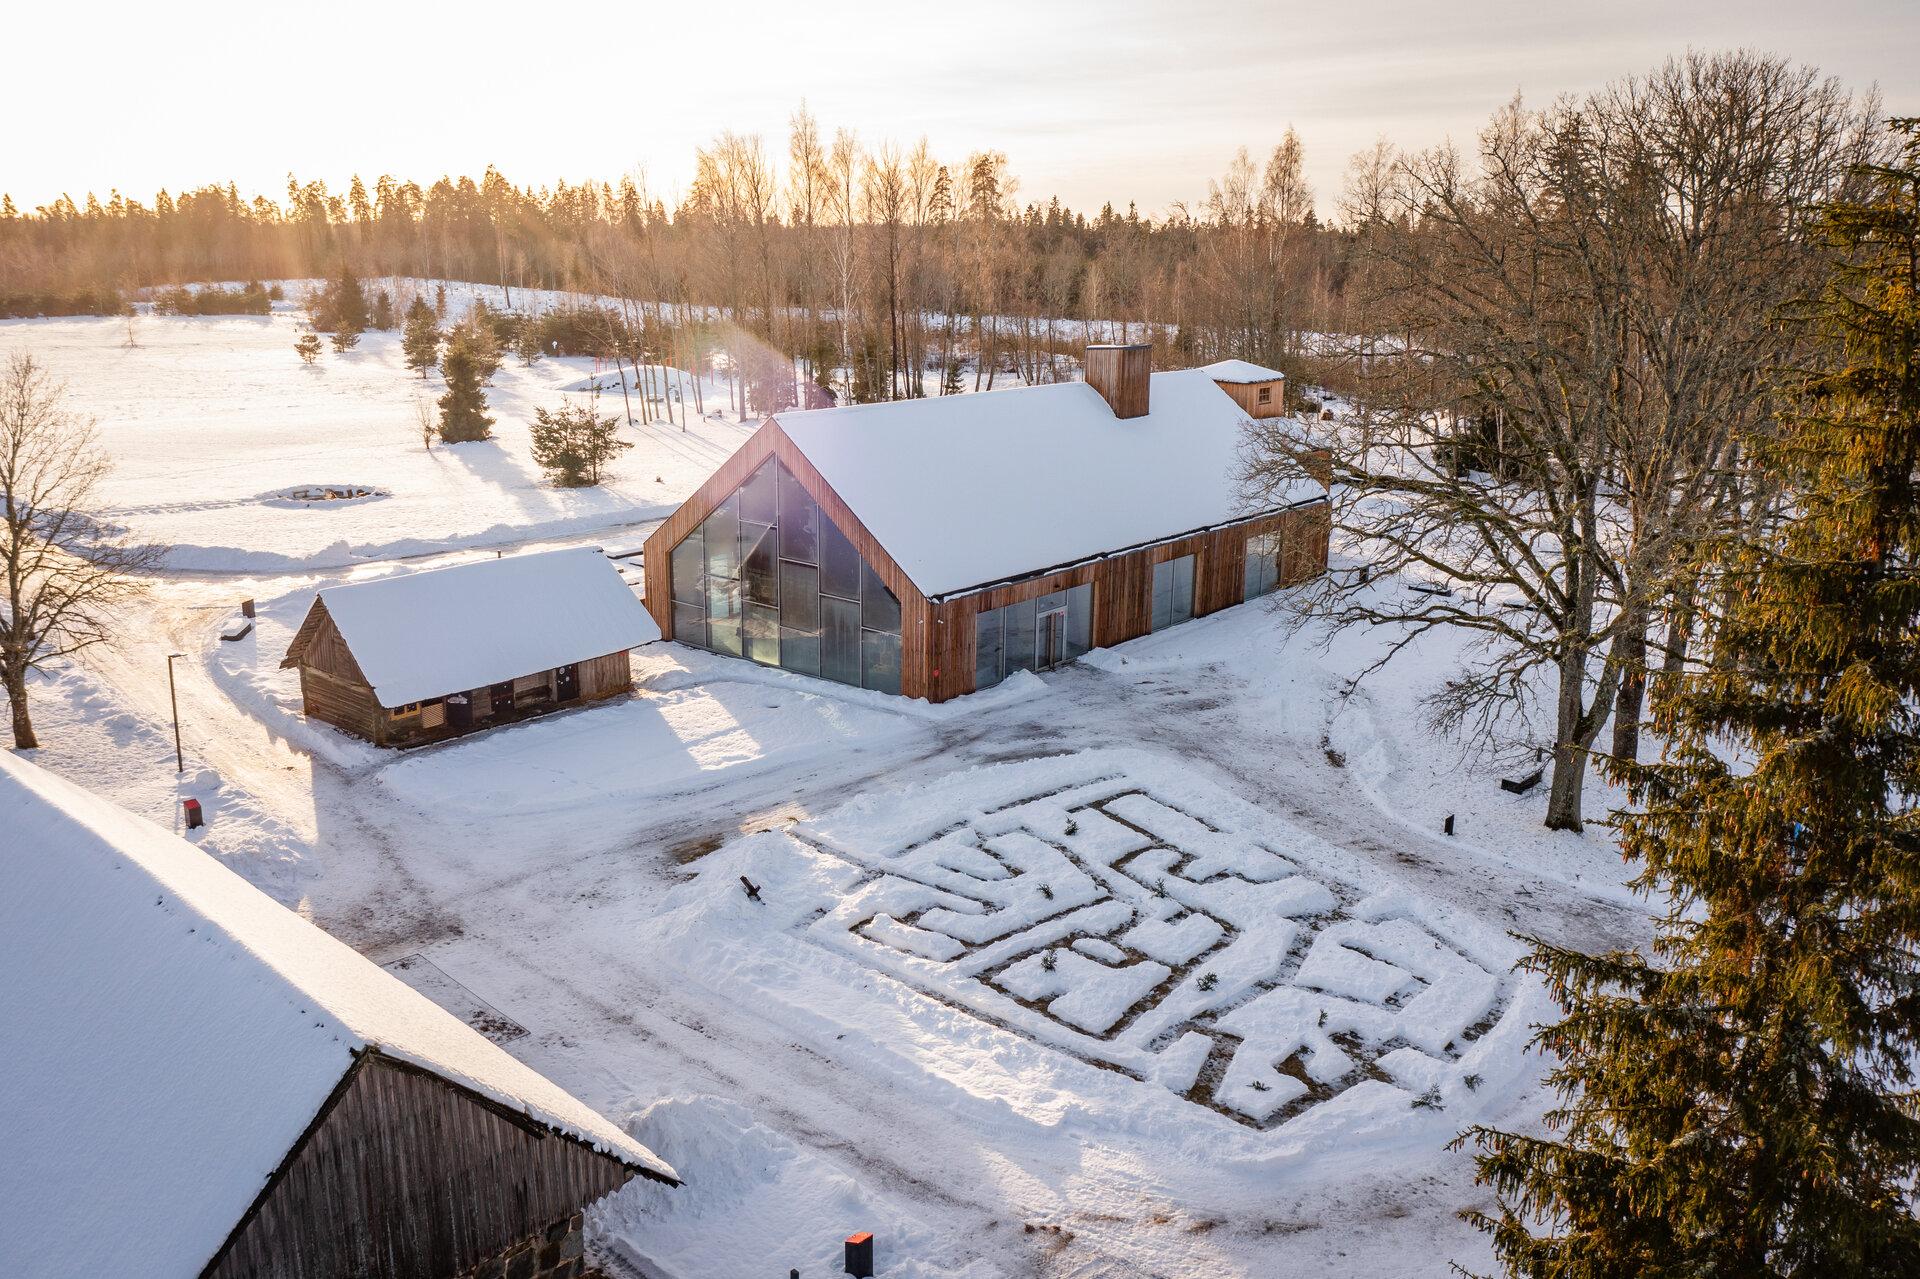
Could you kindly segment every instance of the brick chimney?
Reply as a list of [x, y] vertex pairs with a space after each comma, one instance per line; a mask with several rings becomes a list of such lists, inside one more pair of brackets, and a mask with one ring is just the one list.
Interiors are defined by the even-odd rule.
[[1151, 344], [1102, 344], [1087, 346], [1085, 353], [1085, 381], [1106, 399], [1117, 418], [1125, 419], [1146, 415], [1149, 411], [1151, 362]]

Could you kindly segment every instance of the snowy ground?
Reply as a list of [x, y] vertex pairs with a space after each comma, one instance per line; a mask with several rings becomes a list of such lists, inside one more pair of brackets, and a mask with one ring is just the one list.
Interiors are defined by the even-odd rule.
[[[185, 793], [208, 805], [200, 845], [453, 1009], [632, 1131], [688, 1175], [684, 1189], [632, 1185], [594, 1213], [614, 1268], [661, 1275], [834, 1273], [839, 1237], [873, 1229], [884, 1276], [1445, 1275], [1449, 1261], [1485, 1266], [1487, 1248], [1454, 1214], [1487, 1199], [1447, 1140], [1468, 1122], [1536, 1123], [1540, 1062], [1521, 1050], [1542, 995], [1510, 972], [1517, 930], [1584, 947], [1637, 941], [1646, 929], [1605, 830], [1553, 835], [1538, 826], [1545, 797], [1502, 793], [1495, 770], [1424, 730], [1416, 702], [1458, 666], [1459, 650], [1436, 635], [1343, 697], [1384, 637], [1323, 637], [1288, 627], [1284, 600], [1238, 608], [934, 709], [657, 643], [637, 650], [635, 696], [401, 755], [375, 750], [298, 717], [296, 684], [277, 662], [315, 589], [403, 565], [324, 561], [251, 508], [244, 529], [203, 513], [197, 545], [273, 545], [300, 567], [162, 578], [127, 617], [124, 640], [39, 685], [40, 762], [167, 824]], [[542, 507], [510, 488], [470, 484], [442, 517], [514, 541], [558, 541]], [[252, 466], [277, 466], [276, 440], [244, 437], [245, 383], [202, 396]], [[152, 508], [168, 483], [123, 431], [123, 502]], [[410, 449], [399, 423], [391, 455], [368, 444], [367, 474], [304, 477], [372, 482], [401, 492]], [[175, 778], [166, 656], [175, 651], [187, 769]], [[234, 644], [217, 638], [241, 598], [259, 601], [256, 633]], [[183, 321], [225, 350], [227, 322]], [[407, 531], [370, 522], [363, 546]]]
[[[424, 448], [415, 421], [415, 400], [445, 391], [437, 375], [424, 380], [404, 366], [396, 332], [367, 332], [354, 350], [339, 355], [327, 348], [313, 366], [302, 365], [293, 349], [300, 318], [284, 310], [264, 317], [144, 317], [137, 321], [138, 346], [125, 347], [126, 324], [114, 318], [0, 321], [0, 354], [27, 350], [69, 384], [72, 407], [95, 417], [116, 465], [104, 492], [110, 515], [142, 536], [172, 545], [171, 566], [185, 570], [253, 572], [342, 566], [462, 546], [489, 546], [619, 528], [668, 513], [750, 433], [753, 424], [694, 417], [689, 430], [663, 423], [630, 428], [624, 435], [636, 446], [616, 460], [606, 483], [597, 489], [560, 490], [546, 484], [531, 459], [528, 430], [535, 408], [554, 406], [596, 372], [591, 359], [544, 359], [529, 367], [509, 357], [488, 389], [494, 440]], [[288, 498], [288, 490], [317, 485], [369, 487], [376, 495], [347, 501], [310, 502]], [[621, 413], [618, 385], [609, 372], [601, 410]], [[710, 410], [725, 404], [724, 383], [709, 384]]]

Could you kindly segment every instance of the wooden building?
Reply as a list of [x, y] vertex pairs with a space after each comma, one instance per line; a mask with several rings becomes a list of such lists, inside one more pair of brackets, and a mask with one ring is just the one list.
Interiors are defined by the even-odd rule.
[[1249, 510], [1237, 477], [1246, 420], [1284, 412], [1284, 377], [1242, 362], [1153, 374], [1149, 347], [1089, 347], [1088, 382], [775, 414], [647, 540], [646, 605], [666, 638], [859, 686], [941, 701], [988, 686], [1019, 669], [1041, 669], [1316, 576], [1325, 571], [1329, 525], [1326, 488], [1311, 478]]
[[0, 1181], [0, 1271], [10, 1275], [139, 1275], [162, 1279], [447, 1279], [479, 1273], [561, 1279], [582, 1273], [581, 1209], [638, 1176], [677, 1185], [675, 1171], [615, 1125], [384, 970], [277, 903], [187, 841], [15, 757], [0, 754], [0, 830], [7, 831], [7, 856], [0, 858], [0, 930], [9, 953], [6, 1069], [0, 1072], [0, 1103], [9, 1117]]
[[629, 649], [655, 636], [645, 610], [609, 560], [589, 547], [492, 559], [330, 588], [316, 596], [281, 665], [299, 669], [305, 714], [382, 745], [402, 745], [438, 739], [630, 691]]

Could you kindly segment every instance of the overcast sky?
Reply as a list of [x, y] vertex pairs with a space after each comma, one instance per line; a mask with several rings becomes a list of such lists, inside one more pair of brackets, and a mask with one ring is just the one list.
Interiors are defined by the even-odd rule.
[[1308, 3], [1001, 0], [934, 6], [896, 0], [844, 3], [483, 3], [292, 4], [271, 0], [87, 3], [82, 0], [14, 0], [1, 29], [11, 55], [0, 83], [0, 187], [27, 209], [58, 196], [117, 188], [147, 202], [156, 190], [235, 180], [244, 192], [283, 196], [288, 171], [342, 185], [352, 173], [431, 179], [495, 165], [522, 186], [642, 171], [670, 201], [689, 180], [694, 148], [723, 129], [760, 134], [783, 156], [787, 116], [804, 97], [826, 128], [853, 126], [866, 141], [927, 139], [944, 160], [978, 149], [1004, 150], [1026, 200], [1058, 196], [1079, 209], [1136, 200], [1146, 214], [1200, 196], [1240, 144], [1263, 153], [1291, 123], [1301, 135], [1321, 211], [1332, 212], [1349, 156], [1382, 135], [1408, 147], [1470, 137], [1492, 109], [1518, 91], [1537, 102], [1643, 70], [1684, 49], [1758, 48], [1809, 62], [1858, 89], [1877, 82], [1892, 113], [1920, 114], [1920, 0], [1458, 0], [1452, 5], [1385, 0]]

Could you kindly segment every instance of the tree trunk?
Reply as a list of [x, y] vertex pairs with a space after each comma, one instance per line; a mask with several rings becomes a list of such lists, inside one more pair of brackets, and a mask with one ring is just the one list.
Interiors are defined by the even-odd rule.
[[12, 730], [15, 749], [24, 750], [35, 749], [39, 745], [30, 719], [27, 696], [25, 672], [7, 671], [3, 680], [11, 711]]
[[1637, 761], [1647, 677], [1646, 666], [1646, 639], [1649, 622], [1648, 611], [1644, 605], [1635, 605], [1629, 612], [1622, 630], [1614, 641], [1614, 663], [1620, 671], [1619, 689], [1614, 703], [1612, 753], [1616, 759]]
[[1586, 763], [1585, 754], [1578, 744], [1585, 662], [1583, 649], [1562, 657], [1549, 800], [1545, 824], [1550, 829], [1579, 832], [1583, 829], [1582, 804]]

